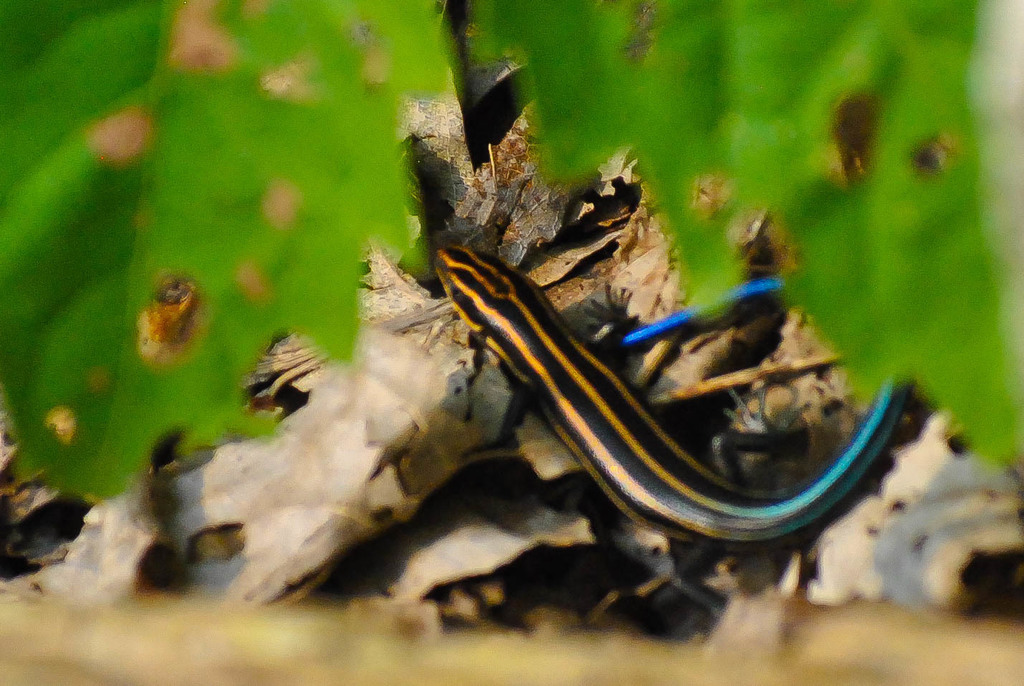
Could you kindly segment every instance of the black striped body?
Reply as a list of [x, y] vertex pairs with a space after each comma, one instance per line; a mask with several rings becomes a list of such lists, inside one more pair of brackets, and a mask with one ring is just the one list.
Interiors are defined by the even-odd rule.
[[778, 500], [746, 496], [680, 448], [662, 429], [634, 393], [569, 332], [540, 289], [522, 274], [494, 258], [453, 246], [438, 253], [438, 273], [459, 314], [486, 342], [519, 380], [533, 389], [555, 430], [621, 510], [647, 523], [676, 535], [694, 534], [727, 541], [764, 541], [790, 535], [816, 523], [837, 508], [847, 497], [882, 450], [902, 409], [904, 390], [891, 391], [869, 414], [870, 430], [822, 474], [792, 496]]

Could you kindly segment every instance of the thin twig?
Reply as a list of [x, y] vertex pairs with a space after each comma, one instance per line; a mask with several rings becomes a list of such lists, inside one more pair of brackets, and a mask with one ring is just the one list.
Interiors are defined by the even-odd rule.
[[746, 386], [760, 380], [776, 380], [799, 375], [836, 364], [840, 360], [836, 354], [790, 362], [770, 364], [709, 378], [689, 387], [662, 393], [651, 399], [656, 404], [686, 400], [724, 391], [741, 386]]

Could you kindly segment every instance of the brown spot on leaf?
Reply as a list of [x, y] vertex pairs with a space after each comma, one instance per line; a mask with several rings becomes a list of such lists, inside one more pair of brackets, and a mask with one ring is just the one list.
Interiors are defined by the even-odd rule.
[[915, 170], [922, 176], [935, 176], [947, 170], [955, 157], [959, 147], [953, 137], [947, 134], [941, 134], [933, 138], [929, 139], [915, 148], [912, 155], [912, 163]]
[[262, 304], [267, 302], [271, 297], [272, 292], [270, 283], [261, 267], [252, 260], [247, 260], [240, 263], [235, 272], [235, 280], [246, 299], [255, 304]]
[[73, 441], [77, 432], [77, 420], [73, 411], [68, 407], [64, 405], [60, 405], [52, 408], [47, 412], [44, 421], [47, 428], [55, 435], [59, 442], [65, 445], [70, 445]]
[[310, 58], [298, 58], [276, 68], [264, 72], [260, 78], [261, 89], [272, 98], [291, 102], [306, 103], [314, 101], [316, 93], [310, 79], [313, 63]]
[[101, 393], [109, 389], [111, 382], [111, 377], [109, 369], [103, 366], [95, 366], [88, 370], [86, 376], [86, 384], [89, 391], [95, 394]]
[[361, 72], [361, 76], [365, 84], [370, 88], [380, 86], [387, 82], [391, 67], [391, 57], [383, 42], [370, 22], [357, 22], [352, 25], [350, 36], [352, 41], [362, 54], [363, 61]]
[[117, 168], [126, 167], [137, 161], [149, 147], [151, 141], [153, 125], [152, 118], [148, 112], [139, 106], [129, 106], [101, 120], [92, 126], [88, 133], [88, 144], [91, 151], [106, 165]]
[[833, 114], [832, 135], [838, 157], [838, 163], [835, 170], [835, 181], [844, 187], [860, 180], [870, 171], [876, 134], [879, 109], [879, 101], [875, 96], [868, 94], [854, 94], [843, 99], [836, 108]]
[[238, 48], [232, 36], [216, 21], [216, 11], [220, 0], [189, 0], [180, 6], [174, 19], [170, 37], [170, 49], [168, 59], [170, 65], [190, 72], [223, 72], [232, 68], [237, 60]]
[[271, 180], [261, 200], [261, 206], [262, 212], [267, 221], [275, 228], [285, 230], [292, 228], [295, 222], [298, 210], [301, 205], [302, 195], [298, 187], [290, 181], [281, 178]]
[[632, 26], [625, 50], [627, 58], [634, 62], [642, 62], [650, 51], [655, 39], [655, 28], [657, 20], [658, 10], [657, 4], [652, 0], [642, 0], [634, 5]]
[[387, 82], [390, 73], [391, 65], [391, 60], [390, 55], [381, 45], [374, 45], [367, 49], [363, 55], [363, 63], [361, 74], [363, 80], [369, 87], [380, 86]]
[[152, 208], [142, 203], [135, 213], [132, 218], [132, 226], [138, 230], [146, 230], [154, 224], [155, 218]]
[[166, 366], [176, 363], [199, 337], [203, 322], [203, 312], [202, 301], [194, 283], [189, 279], [179, 276], [168, 276], [161, 281], [151, 303], [140, 313], [137, 325], [137, 347], [140, 357], [148, 363], [158, 366]]
[[699, 217], [706, 220], [713, 218], [731, 199], [733, 190], [732, 185], [725, 177], [715, 174], [707, 174], [697, 178], [694, 184], [692, 199], [692, 205]]
[[242, 15], [245, 19], [253, 19], [261, 16], [266, 13], [270, 4], [270, 0], [244, 0], [241, 11]]

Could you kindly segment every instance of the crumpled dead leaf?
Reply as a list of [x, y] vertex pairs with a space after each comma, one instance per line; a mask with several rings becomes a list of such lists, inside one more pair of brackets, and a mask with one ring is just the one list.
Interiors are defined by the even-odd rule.
[[582, 245], [560, 246], [549, 251], [545, 256], [545, 260], [538, 265], [528, 271], [528, 276], [541, 287], [550, 285], [564, 278], [583, 261], [601, 250], [606, 246], [620, 237], [620, 232], [612, 231], [599, 236], [594, 240], [588, 241]]
[[838, 605], [856, 599], [880, 600], [882, 596], [882, 581], [875, 567], [874, 553], [877, 535], [885, 521], [890, 507], [879, 497], [868, 497], [859, 503], [848, 513], [825, 529], [818, 541], [817, 568], [816, 577], [809, 582], [807, 593], [810, 602], [825, 605]]
[[[496, 170], [494, 174], [498, 185], [508, 187], [514, 197], [512, 209], [498, 249], [498, 255], [509, 264], [518, 266], [531, 250], [545, 243], [550, 243], [561, 229], [572, 198], [572, 193], [568, 190], [545, 180], [531, 154], [529, 112], [525, 112], [516, 121], [499, 145], [493, 148], [491, 157]], [[481, 172], [488, 165], [481, 165]]]
[[[284, 420], [275, 438], [228, 443], [167, 483], [177, 512], [169, 519], [169, 529], [178, 547], [189, 552], [188, 571], [194, 585], [232, 601], [263, 602], [297, 592], [320, 579], [334, 560], [359, 543], [412, 516], [421, 501], [467, 464], [487, 456], [481, 449], [498, 440], [511, 392], [506, 376], [493, 364], [474, 371], [471, 351], [436, 338], [428, 354], [417, 339], [423, 332], [400, 336], [371, 328], [363, 332], [356, 356], [360, 362], [353, 371], [329, 370], [312, 389], [306, 405]], [[373, 260], [371, 272], [386, 275], [369, 281], [375, 287], [407, 282], [406, 293], [416, 299], [422, 295], [387, 259]]]
[[906, 605], [922, 606], [926, 605], [962, 609], [985, 599], [986, 594], [1013, 593], [1014, 587], [997, 587], [1008, 581], [1019, 586], [1020, 579], [1002, 579], [996, 569], [992, 579], [985, 579], [983, 571], [975, 575], [983, 578], [970, 580], [966, 571], [969, 565], [976, 564], [983, 570], [985, 560], [1012, 556], [1018, 569], [1024, 562], [1024, 528], [1020, 516], [1022, 504], [1019, 484], [1007, 472], [998, 472], [982, 464], [972, 456], [961, 456], [947, 463], [932, 482], [926, 495], [884, 529], [879, 538], [874, 560], [883, 582], [883, 596]]
[[[678, 301], [678, 274], [670, 268], [669, 243], [661, 232], [658, 219], [650, 214], [642, 201], [615, 237], [618, 243], [611, 259], [603, 261], [569, 279], [559, 281], [546, 290], [549, 299], [575, 329], [582, 330], [585, 323], [590, 323], [586, 309], [582, 304], [591, 300], [600, 305], [606, 303], [608, 294], [629, 293], [626, 303], [626, 314], [645, 322], [664, 316], [676, 308]], [[604, 247], [606, 243], [603, 235], [596, 235], [592, 240]], [[544, 270], [544, 266], [537, 266], [536, 270]], [[589, 319], [596, 319], [591, 312]]]
[[616, 268], [609, 280], [609, 288], [614, 292], [626, 292], [630, 294], [627, 303], [627, 314], [645, 323], [658, 319], [671, 313], [678, 308], [680, 300], [680, 277], [677, 267], [673, 266], [671, 256], [671, 245], [662, 230], [659, 218], [651, 214], [647, 206], [641, 203], [630, 218], [625, 233], [613, 258]]
[[253, 394], [253, 407], [260, 408], [265, 405], [272, 409], [278, 401], [278, 393], [286, 386], [290, 386], [303, 393], [308, 393], [321, 378], [327, 359], [315, 346], [312, 342], [295, 334], [287, 336], [273, 344], [268, 352], [258, 361], [256, 369], [249, 376], [245, 384]]
[[504, 503], [496, 508], [486, 517], [472, 512], [452, 513], [446, 520], [450, 527], [448, 532], [410, 555], [401, 576], [390, 587], [391, 594], [399, 598], [421, 596], [438, 585], [470, 576], [491, 572], [537, 545], [562, 546], [594, 543], [588, 520], [577, 514], [560, 513], [535, 503]]
[[401, 270], [390, 256], [379, 247], [371, 247], [367, 254], [368, 272], [362, 281], [368, 287], [360, 291], [361, 317], [367, 322], [378, 323], [394, 319], [401, 316], [431, 308], [436, 302], [425, 288], [421, 286], [409, 275]]
[[807, 591], [811, 602], [836, 605], [854, 598], [889, 599], [911, 605], [962, 607], [981, 600], [962, 574], [972, 562], [1009, 554], [1018, 556], [1024, 564], [1024, 531], [1019, 514], [1021, 506], [1020, 484], [1008, 473], [996, 471], [981, 464], [974, 455], [952, 453], [947, 442], [948, 418], [933, 414], [919, 440], [898, 452], [896, 466], [884, 481], [880, 495], [870, 497], [825, 532], [819, 543], [818, 575]]
[[438, 200], [445, 203], [450, 213], [468, 192], [467, 179], [473, 178], [474, 170], [466, 144], [461, 109], [453, 93], [433, 98], [418, 98], [409, 100], [403, 109], [401, 127], [411, 140], [418, 174], [429, 187], [427, 196], [436, 195]]
[[451, 582], [492, 572], [527, 551], [540, 545], [563, 546], [592, 543], [594, 539], [588, 521], [579, 514], [559, 512], [535, 501], [527, 500], [514, 501], [466, 494], [447, 497], [441, 502], [435, 500], [408, 524], [367, 546], [345, 564], [339, 571], [344, 589], [352, 593], [382, 592], [404, 601], [422, 598], [436, 587]]
[[131, 598], [145, 581], [140, 574], [145, 558], [160, 541], [159, 527], [149, 508], [149, 502], [143, 486], [136, 485], [123, 494], [94, 506], [85, 516], [81, 532], [67, 547], [63, 560], [45, 565], [37, 571], [0, 582], [0, 591], [22, 597], [47, 596], [75, 605], [91, 605], [108, 604]]
[[[398, 519], [407, 518], [417, 503], [396, 487], [394, 471], [380, 470], [382, 451], [392, 441], [417, 426], [444, 397], [444, 367], [413, 344], [392, 335], [370, 330], [361, 338], [358, 356], [364, 364], [357, 372], [330, 371], [312, 391], [307, 405], [284, 420], [277, 437], [229, 443], [212, 452], [207, 461], [177, 476], [168, 486], [177, 509], [167, 525], [180, 550], [193, 550], [196, 537], [227, 526], [238, 525], [245, 543], [237, 556], [189, 560], [189, 573], [194, 583], [229, 600], [263, 602], [277, 598], [307, 581], [339, 554]], [[391, 422], [372, 424], [370, 417], [389, 417]]]
[[[474, 170], [466, 143], [460, 108], [454, 96], [410, 101], [404, 117], [404, 126], [411, 140], [421, 185], [436, 194], [446, 207], [434, 211], [442, 215], [443, 229], [437, 240], [442, 244], [453, 242], [478, 248], [498, 246], [498, 254], [508, 263], [518, 265], [537, 245], [550, 242], [561, 228], [573, 196], [570, 191], [544, 181], [530, 151], [528, 112], [519, 117], [499, 144], [490, 148], [490, 160]], [[506, 227], [501, 236], [497, 232], [497, 226]]]

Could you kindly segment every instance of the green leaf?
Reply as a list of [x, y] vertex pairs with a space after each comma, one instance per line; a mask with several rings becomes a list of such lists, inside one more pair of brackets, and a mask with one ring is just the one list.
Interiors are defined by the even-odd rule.
[[[590, 3], [534, 3], [523, 0], [483, 0], [475, 5], [485, 48], [512, 52], [525, 62], [553, 174], [564, 177], [588, 175], [598, 159], [617, 146], [631, 145], [676, 233], [695, 300], [708, 302], [735, 277], [723, 229], [745, 209], [766, 208], [797, 243], [801, 263], [788, 288], [792, 300], [806, 307], [844, 355], [860, 388], [869, 390], [890, 377], [919, 379], [929, 397], [953, 410], [980, 451], [1007, 458], [1019, 443], [1009, 387], [1015, 376], [1000, 338], [998, 285], [982, 229], [977, 136], [966, 84], [977, 10], [973, 3], [912, 1], [904, 3], [780, 1]], [[702, 175], [721, 178], [733, 195], [711, 218], [693, 204], [694, 189]]]
[[11, 296], [0, 310], [0, 372], [21, 448], [20, 467], [42, 472], [54, 486], [101, 497], [120, 491], [160, 437], [184, 429], [188, 444], [205, 443], [256, 425], [243, 411], [242, 380], [274, 333], [303, 330], [334, 355], [346, 355], [353, 340], [358, 269], [365, 240], [374, 235], [398, 247], [407, 245], [404, 178], [396, 136], [398, 99], [406, 89], [443, 89], [446, 72], [439, 20], [426, 0], [399, 3], [248, 0], [241, 2], [10, 2], [0, 6], [6, 39], [0, 49], [0, 147], [6, 154], [0, 173], [0, 284]]

